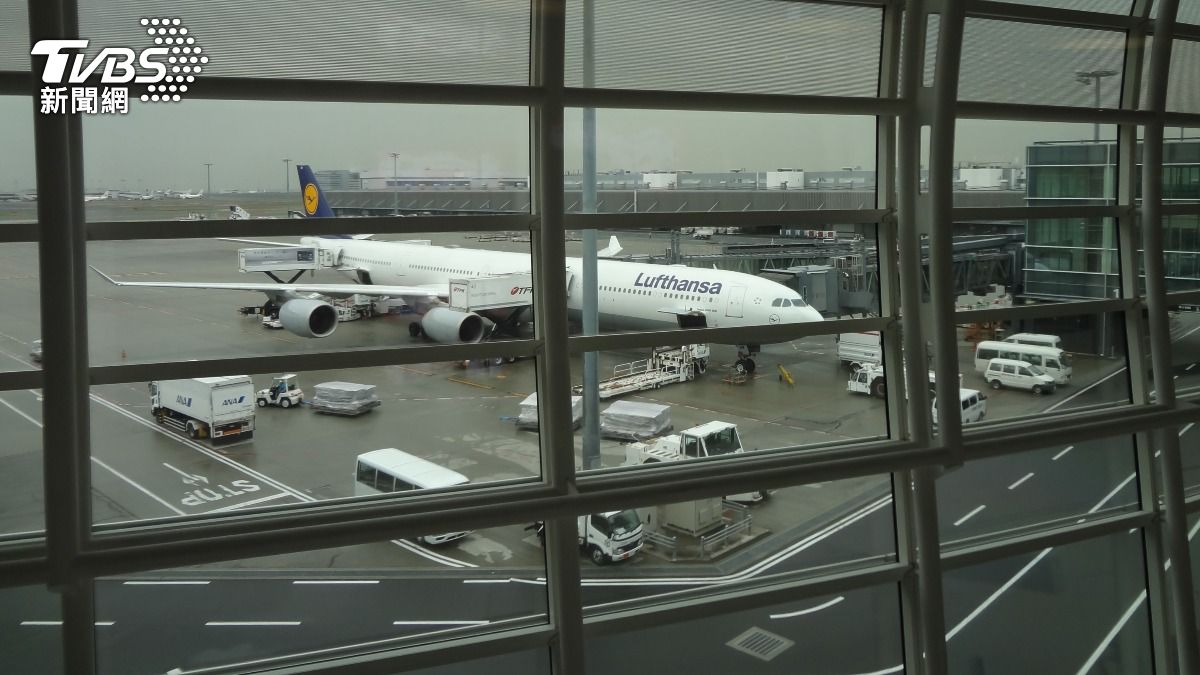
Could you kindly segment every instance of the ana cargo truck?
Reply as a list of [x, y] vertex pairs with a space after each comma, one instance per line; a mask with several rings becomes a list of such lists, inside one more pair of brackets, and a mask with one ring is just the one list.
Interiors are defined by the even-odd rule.
[[231, 442], [252, 439], [254, 426], [255, 392], [251, 378], [245, 375], [174, 380], [154, 381], [149, 383], [152, 416], [161, 424], [177, 429], [194, 439], [210, 438], [214, 442]]

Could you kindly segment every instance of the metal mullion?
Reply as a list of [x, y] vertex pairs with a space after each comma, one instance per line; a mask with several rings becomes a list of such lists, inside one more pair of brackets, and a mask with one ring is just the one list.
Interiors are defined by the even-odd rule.
[[1138, 25], [1139, 19], [1128, 15], [1080, 10], [992, 0], [969, 0], [965, 3], [966, 15], [971, 18], [998, 19], [1024, 23], [1116, 31], [1126, 31]]
[[1041, 550], [1047, 548], [1096, 539], [1134, 528], [1142, 528], [1150, 524], [1156, 516], [1152, 511], [1136, 511], [1102, 518], [1082, 523], [1074, 523], [1042, 532], [998, 539], [997, 541], [944, 550], [942, 556], [943, 567], [947, 570], [959, 569]]
[[[1178, 0], [1163, 0], [1155, 24], [1155, 39], [1152, 44], [1146, 109], [1156, 116], [1144, 126], [1141, 223], [1151, 361], [1154, 369], [1157, 400], [1167, 406], [1175, 405], [1174, 384], [1171, 378], [1171, 346], [1165, 294], [1161, 201], [1162, 195], [1163, 121], [1161, 112], [1165, 109], [1174, 20]], [[1177, 659], [1181, 673], [1200, 672], [1200, 646], [1197, 639], [1195, 603], [1184, 504], [1185, 495], [1178, 435], [1173, 427], [1159, 427], [1151, 432], [1151, 439], [1160, 452], [1163, 510], [1165, 517], [1163, 536], [1164, 553], [1173, 561], [1167, 575]]]
[[34, 585], [50, 585], [50, 570], [44, 536], [39, 536], [35, 539], [31, 539], [27, 542], [14, 542], [0, 546], [0, 588]]
[[958, 119], [1012, 120], [1017, 121], [1063, 122], [1077, 123], [1088, 122], [1104, 124], [1134, 123], [1143, 124], [1152, 119], [1153, 115], [1148, 111], [1123, 110], [1115, 108], [1100, 108], [1014, 103], [971, 101], [960, 101], [955, 105]]
[[538, 218], [530, 214], [482, 214], [476, 215], [414, 216], [408, 217], [386, 216], [366, 218], [257, 218], [249, 220], [155, 221], [127, 221], [93, 222], [87, 224], [88, 241], [110, 241], [156, 239], [205, 239], [209, 238], [290, 237], [350, 234], [359, 234], [363, 228], [370, 228], [374, 234], [410, 234], [516, 230], [535, 231], [539, 228]]
[[[610, 230], [648, 228], [674, 230], [684, 227], [711, 224], [715, 218], [734, 218], [743, 226], [761, 226], [813, 224], [874, 224], [889, 213], [883, 209], [798, 209], [794, 210], [751, 211], [687, 211], [667, 213], [648, 212], [612, 213], [567, 213], [564, 217], [564, 226], [573, 229], [605, 229]], [[738, 191], [737, 194], [757, 194], [759, 191]]]
[[4, 228], [0, 228], [0, 243], [31, 242], [37, 242], [39, 239], [39, 227], [37, 223], [6, 223]]
[[1193, 290], [1189, 291], [1181, 291], [1167, 292], [1165, 297], [1168, 304], [1185, 304], [1200, 303], [1200, 290]]
[[884, 114], [897, 114], [902, 106], [894, 99], [863, 97], [745, 93], [698, 91], [568, 87], [562, 92], [565, 107], [592, 107], [600, 109], [634, 109], [775, 113], [852, 115], [873, 116]]
[[1068, 316], [1084, 314], [1129, 311], [1134, 310], [1141, 306], [1141, 300], [1135, 297], [1124, 297], [1106, 300], [1087, 300], [1075, 302], [1046, 303], [1034, 305], [1023, 305], [975, 310], [961, 310], [954, 313], [954, 321], [959, 324], [983, 321], [1008, 320]]
[[91, 367], [89, 382], [91, 386], [156, 380], [225, 375], [230, 373], [257, 374], [286, 371], [308, 371], [361, 368], [379, 366], [421, 364], [482, 358], [532, 356], [538, 353], [541, 344], [536, 340], [523, 339], [479, 343], [418, 345], [409, 347], [371, 347], [300, 352], [271, 355], [251, 355], [239, 357], [190, 361], [173, 361]]
[[1185, 508], [1188, 513], [1195, 513], [1200, 511], [1200, 493], [1191, 493], [1185, 501]]
[[1163, 121], [1166, 126], [1181, 127], [1200, 127], [1200, 113], [1196, 113], [1175, 111], [1165, 111], [1162, 116]]
[[[1194, 202], [1192, 203], [1185, 203], [1163, 204], [1161, 208], [1161, 213], [1166, 216], [1175, 215], [1200, 215], [1200, 202]], [[1172, 294], [1168, 291], [1168, 295]]]
[[834, 573], [810, 578], [773, 580], [769, 585], [754, 579], [701, 589], [702, 597], [679, 599], [653, 597], [638, 601], [644, 605], [626, 610], [596, 612], [584, 617], [584, 632], [588, 639], [630, 632], [689, 621], [701, 620], [723, 614], [759, 609], [844, 592], [851, 592], [897, 582], [909, 571], [909, 566], [899, 563], [879, 563], [865, 569]]
[[31, 370], [29, 371], [20, 371], [0, 372], [0, 391], [9, 391], [29, 389], [39, 389], [43, 387], [44, 379], [44, 373], [40, 370]]
[[893, 323], [893, 319], [882, 317], [870, 317], [858, 319], [844, 319], [815, 322], [758, 325], [723, 328], [698, 328], [612, 333], [593, 336], [574, 336], [569, 338], [568, 351], [574, 354], [595, 351], [700, 343], [734, 344], [753, 343], [777, 343], [807, 337], [868, 330], [881, 330]]
[[[543, 479], [556, 493], [570, 494], [576, 481], [571, 407], [570, 366], [567, 350], [567, 332], [564, 212], [563, 154], [566, 0], [534, 0], [531, 5], [531, 80], [544, 93], [534, 109], [531, 121], [532, 158], [531, 209], [541, 217], [541, 226], [533, 243], [535, 330], [544, 345], [536, 365], [540, 442]], [[551, 668], [558, 675], [584, 673], [585, 647], [582, 631], [582, 598], [575, 517], [564, 514], [545, 520], [546, 573], [550, 623], [557, 630], [550, 648]]]
[[1196, 24], [1188, 24], [1176, 22], [1174, 26], [1173, 38], [1177, 40], [1200, 41], [1200, 25]]
[[1121, 208], [1117, 206], [1070, 206], [1057, 205], [1053, 206], [972, 207], [954, 207], [950, 213], [955, 221], [969, 221], [993, 219], [1019, 219], [1084, 217], [1088, 218], [1109, 217], [1117, 217], [1121, 212]]

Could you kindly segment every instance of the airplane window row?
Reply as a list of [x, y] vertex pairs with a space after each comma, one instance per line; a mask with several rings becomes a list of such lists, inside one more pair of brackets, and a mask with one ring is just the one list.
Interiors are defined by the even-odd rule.
[[473, 276], [478, 276], [480, 273], [468, 270], [464, 270], [440, 267], [436, 266], [418, 265], [411, 265], [410, 268], [417, 269], [466, 275]]

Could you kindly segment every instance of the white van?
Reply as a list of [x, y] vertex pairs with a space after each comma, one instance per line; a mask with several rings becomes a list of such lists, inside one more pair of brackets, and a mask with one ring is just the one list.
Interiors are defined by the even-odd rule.
[[[394, 448], [383, 448], [358, 455], [356, 462], [355, 496], [442, 488], [466, 484], [470, 481], [466, 476], [429, 461]], [[418, 538], [422, 542], [433, 545], [449, 542], [466, 536], [470, 531], [463, 531], [423, 536]]]
[[881, 336], [878, 331], [856, 333], [842, 333], [837, 336], [837, 355], [842, 364], [848, 367], [854, 372], [866, 366], [882, 364]]
[[1061, 349], [1049, 347], [1021, 344], [1002, 341], [980, 341], [976, 347], [975, 356], [975, 366], [978, 373], [984, 373], [992, 359], [998, 358], [1026, 362], [1040, 368], [1053, 377], [1056, 384], [1065, 385], [1070, 383], [1073, 371], [1070, 355]]
[[1047, 334], [1025, 333], [1017, 333], [1004, 338], [1003, 341], [1017, 344], [1047, 347], [1055, 349], [1062, 349], [1062, 342], [1059, 336]]
[[1056, 388], [1055, 379], [1039, 367], [1025, 361], [1002, 358], [995, 358], [990, 360], [984, 374], [985, 378], [993, 389], [999, 389], [1003, 386], [1021, 389], [1026, 389], [1038, 394], [1052, 393]]
[[[962, 425], [980, 421], [986, 416], [987, 406], [987, 398], [985, 394], [977, 390], [960, 388], [959, 393]], [[932, 399], [932, 420], [934, 425], [938, 425], [938, 413], [936, 396]]]

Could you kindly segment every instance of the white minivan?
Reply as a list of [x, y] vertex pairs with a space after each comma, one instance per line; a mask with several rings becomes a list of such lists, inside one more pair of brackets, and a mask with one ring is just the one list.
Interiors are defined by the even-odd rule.
[[[464, 475], [429, 461], [394, 448], [386, 448], [359, 454], [356, 459], [355, 488], [356, 496], [452, 487], [467, 484], [470, 480]], [[470, 530], [420, 536], [418, 540], [431, 545], [443, 544], [467, 536]]]
[[1045, 394], [1052, 393], [1056, 387], [1055, 379], [1039, 367], [1024, 361], [1001, 358], [993, 358], [988, 363], [984, 376], [990, 386], [994, 389], [1000, 389], [1002, 386], [1029, 390], [1037, 394]]
[[975, 365], [977, 372], [983, 374], [991, 360], [998, 358], [1016, 361], [1023, 361], [1040, 368], [1053, 377], [1056, 384], [1063, 385], [1069, 384], [1073, 371], [1070, 355], [1061, 349], [1051, 347], [1014, 343], [1002, 341], [982, 341], [977, 344], [975, 352]]
[[1054, 349], [1062, 349], [1062, 342], [1059, 336], [1047, 334], [1027, 333], [1016, 333], [1003, 339], [1004, 342], [1027, 345], [1046, 347]]
[[[987, 404], [987, 398], [985, 394], [977, 390], [960, 388], [959, 393], [962, 423], [967, 424], [980, 421], [986, 416]], [[938, 425], [938, 417], [937, 400], [935, 395], [932, 401], [932, 420], [934, 425]]]

